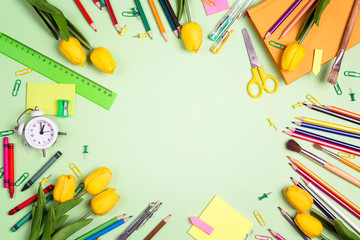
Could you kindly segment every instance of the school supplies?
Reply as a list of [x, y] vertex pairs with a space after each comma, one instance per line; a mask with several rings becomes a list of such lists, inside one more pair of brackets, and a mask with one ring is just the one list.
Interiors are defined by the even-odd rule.
[[295, 109], [302, 106], [303, 104], [301, 102], [297, 102], [299, 103], [293, 105], [294, 110]]
[[206, 233], [206, 234], [210, 235], [214, 229], [214, 228], [209, 225], [197, 217], [190, 217], [190, 220], [191, 224], [197, 227]]
[[137, 7], [140, 14], [141, 19], [144, 25], [145, 29], [147, 32], [147, 33], [152, 40], [152, 36], [151, 29], [148, 22], [145, 14], [143, 10], [142, 6], [140, 2], [140, 0], [135, 0], [135, 3]]
[[59, 151], [58, 151], [36, 174], [25, 184], [21, 191], [23, 192], [24, 191], [30, 187], [47, 169], [63, 154]]
[[[22, 209], [29, 205], [37, 200], [38, 196], [38, 194], [35, 194], [35, 195], [26, 200], [14, 208], [10, 210], [8, 214], [11, 215], [12, 215], [18, 212]], [[49, 186], [43, 189], [44, 194], [45, 194], [53, 190], [54, 189], [54, 185], [49, 185]]]
[[17, 79], [15, 82], [14, 87], [12, 92], [12, 96], [17, 96], [19, 90], [21, 85], [21, 80]]
[[338, 95], [342, 95], [342, 90], [338, 82], [335, 86], [333, 86], [335, 91], [337, 94]]
[[180, 36], [179, 35], [178, 31], [167, 7], [164, 0], [159, 0], [161, 6], [170, 25], [172, 30], [176, 37]]
[[70, 163], [69, 166], [69, 167], [72, 171], [78, 178], [82, 178], [83, 176], [81, 172], [78, 168], [74, 163]]
[[23, 69], [15, 72], [16, 77], [17, 76], [20, 76], [25, 75], [32, 72], [33, 70], [30, 68], [25, 68], [27, 69]]
[[126, 30], [127, 32], [126, 25], [125, 25], [122, 27], [121, 28], [120, 36], [124, 36], [125, 32]]
[[10, 136], [10, 135], [14, 134], [14, 130], [6, 130], [4, 131], [0, 131], [0, 137]]
[[203, 5], [207, 16], [209, 16], [216, 13], [229, 9], [229, 4], [227, 0], [202, 0]]
[[181, 26], [175, 13], [174, 12], [174, 11], [169, 1], [170, 0], [164, 0], [166, 6], [170, 14], [173, 21], [174, 22], [177, 29], [180, 34], [181, 31]]
[[313, 124], [322, 126], [331, 128], [353, 133], [360, 134], [360, 129], [353, 128], [341, 125], [336, 124], [323, 121], [309, 118], [305, 117], [298, 117], [296, 118], [304, 122]]
[[360, 120], [359, 119], [355, 119], [351, 117], [334, 112], [326, 108], [320, 107], [310, 104], [303, 104], [306, 106], [310, 109], [327, 114], [344, 120], [358, 124], [360, 124]]
[[29, 173], [28, 172], [24, 172], [21, 176], [15, 183], [15, 187], [19, 187], [29, 176]]
[[313, 64], [312, 67], [312, 71], [314, 75], [314, 76], [318, 76], [317, 75], [320, 71], [322, 59], [323, 50], [321, 49], [315, 49], [314, 54]]
[[117, 95], [117, 94], [108, 89], [85, 77], [46, 56], [30, 48], [16, 40], [0, 32], [0, 53], [1, 53], [24, 65], [45, 76], [57, 83], [70, 84], [76, 84], [76, 93], [82, 96], [108, 110], [110, 109]]
[[[97, 30], [93, 22], [93, 21], [85, 9], [80, 1], [81, 0], [74, 0], [79, 9], [85, 18], [88, 23], [95, 31], [96, 33], [97, 31]], [[100, 4], [99, 5], [100, 7]]]
[[153, 0], [148, 0], [149, 3], [154, 16], [160, 31], [162, 35], [166, 42], [167, 42], [167, 39], [165, 30], [160, 17], [158, 13], [157, 9]]
[[262, 216], [261, 215], [258, 210], [255, 210], [253, 213], [257, 221], [259, 222], [260, 226], [264, 226], [266, 225], [264, 220]]
[[120, 32], [117, 20], [111, 5], [110, 2], [110, 0], [105, 0], [105, 3], [107, 8], [113, 24], [119, 34], [120, 34]]
[[[248, 84], [247, 89], [248, 92], [251, 97], [255, 98], [259, 98], [263, 94], [263, 90], [270, 94], [275, 93], [278, 89], [278, 82], [276, 78], [270, 75], [266, 74], [256, 54], [250, 38], [246, 28], [243, 28], [242, 31], [250, 61], [251, 65], [253, 77]], [[273, 81], [275, 86], [273, 90], [269, 90], [267, 87], [266, 82], [270, 79]], [[254, 95], [251, 89], [252, 84], [253, 85], [257, 85], [259, 89], [259, 91], [258, 95]]]
[[[254, 28], [284, 80], [286, 84], [290, 84], [311, 71], [312, 67], [313, 53], [315, 49], [324, 49], [322, 63], [323, 64], [336, 56], [343, 32], [345, 28], [346, 22], [352, 7], [354, 0], [344, 1], [332, 1], [323, 13], [321, 17], [320, 27], [312, 29], [310, 33], [311, 37], [311, 41], [306, 40], [301, 44], [305, 48], [306, 54], [304, 60], [296, 70], [292, 72], [283, 71], [280, 67], [281, 57], [283, 52], [269, 45], [269, 41], [277, 41], [287, 24], [291, 22], [290, 18], [286, 19], [282, 25], [268, 38], [264, 42], [263, 37], [271, 26], [289, 7], [294, 2], [287, 0], [267, 0], [261, 2], [247, 11], [249, 19]], [[296, 37], [303, 25], [303, 21], [299, 21], [287, 35], [286, 38], [281, 38], [281, 44], [288, 45], [294, 42]], [[360, 18], [358, 18], [355, 24], [352, 35], [347, 50], [354, 46], [360, 42]], [[307, 1], [302, 1], [299, 5], [293, 12], [294, 16], [300, 12], [303, 7], [307, 4]]]
[[43, 180], [40, 184], [42, 185], [47, 182], [48, 182], [52, 175], [51, 173], [49, 176], [48, 174], [48, 176], [43, 178]]
[[335, 85], [337, 82], [338, 77], [341, 64], [343, 58], [348, 44], [353, 31], [354, 26], [356, 21], [360, 6], [360, 0], [355, 0], [352, 7], [349, 18], [348, 18], [345, 29], [343, 34], [335, 61], [328, 77], [327, 82], [333, 85]]
[[243, 239], [249, 231], [253, 225], [252, 223], [234, 209], [229, 205], [217, 196], [214, 197], [207, 206], [204, 211], [200, 214], [199, 219], [205, 222], [215, 229], [210, 236], [204, 232], [197, 227], [193, 226], [189, 229], [188, 234], [197, 240], [204, 240], [208, 239], [215, 240], [234, 240]]
[[97, 7], [101, 10], [102, 10], [99, 0], [93, 0], [93, 1]]
[[284, 210], [280, 207], [278, 207], [278, 208], [283, 216], [290, 224], [299, 234], [304, 240], [310, 240], [310, 238], [305, 235], [294, 222], [290, 215]]
[[360, 77], [360, 73], [355, 71], [345, 71], [344, 74], [345, 76], [350, 77], [354, 77], [359, 78]]
[[[144, 38], [148, 37], [148, 34], [147, 33], [143, 34], [139, 34], [135, 36], [132, 37], [136, 37], [140, 39], [140, 38]], [[149, 35], [149, 37], [150, 37], [150, 36]]]
[[171, 216], [171, 214], [168, 216], [157, 225], [149, 235], [148, 234], [144, 240], [149, 240], [153, 238], [162, 227], [165, 227], [163, 226], [167, 223]]
[[269, 228], [270, 229], [268, 229], [275, 238], [279, 240], [287, 240], [285, 238], [280, 235], [280, 234]]
[[4, 137], [3, 142], [3, 151], [4, 173], [4, 188], [9, 188], [9, 171], [8, 166], [9, 166], [8, 143], [8, 137]]
[[275, 122], [271, 119], [273, 118], [269, 118], [267, 119], [270, 124], [270, 126], [274, 127], [276, 131], [277, 130], [278, 130], [275, 125]]
[[13, 198], [14, 192], [14, 145], [13, 143], [9, 143], [8, 146], [8, 165], [9, 183], [9, 193], [11, 198]]
[[259, 200], [264, 200], [262, 199], [268, 198], [268, 197], [271, 193], [270, 191], [269, 193], [265, 193], [261, 196], [257, 198], [259, 198]]
[[125, 218], [118, 221], [117, 221], [109, 226], [103, 229], [91, 236], [86, 239], [87, 240], [95, 240], [99, 238], [99, 237], [103, 235], [120, 226], [129, 220], [132, 216]]
[[85, 161], [87, 159], [88, 151], [88, 145], [84, 145], [84, 149], [83, 152]]
[[343, 109], [332, 106], [327, 105], [323, 105], [323, 107], [329, 109], [330, 111], [338, 113], [343, 115], [348, 116], [352, 118], [359, 119], [360, 121], [360, 115]]

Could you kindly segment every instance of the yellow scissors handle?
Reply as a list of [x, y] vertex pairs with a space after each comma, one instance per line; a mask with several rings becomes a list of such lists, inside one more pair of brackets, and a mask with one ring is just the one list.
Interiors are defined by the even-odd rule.
[[[251, 69], [253, 76], [253, 77], [248, 84], [247, 89], [248, 92], [251, 97], [256, 98], [260, 98], [263, 93], [263, 86], [260, 80], [260, 76], [258, 71], [257, 68], [253, 68]], [[254, 95], [251, 90], [251, 87], [253, 84], [257, 85], [259, 89], [259, 91], [258, 95]]]
[[[262, 82], [262, 86], [265, 91], [270, 94], [275, 93], [278, 89], [279, 85], [278, 81], [274, 76], [266, 74], [262, 66], [259, 66], [257, 69], [260, 75], [260, 78]], [[268, 79], [270, 79], [274, 82], [275, 86], [273, 90], [271, 91], [268, 89], [266, 83]]]

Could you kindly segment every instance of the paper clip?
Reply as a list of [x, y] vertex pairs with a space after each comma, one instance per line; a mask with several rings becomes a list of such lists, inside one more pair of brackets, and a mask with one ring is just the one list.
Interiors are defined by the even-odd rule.
[[272, 240], [273, 238], [269, 236], [257, 235], [255, 235], [255, 239], [260, 240]]
[[82, 191], [85, 187], [84, 183], [81, 183], [76, 187], [74, 197], [78, 197], [76, 196], [79, 195], [80, 191], [81, 193]]
[[21, 76], [32, 72], [33, 70], [30, 68], [25, 68], [27, 69], [23, 69], [15, 72], [16, 77], [17, 76]]
[[102, 8], [106, 7], [106, 2], [105, 4], [104, 0], [99, 0], [99, 2]]
[[337, 155], [343, 158], [352, 159], [356, 158], [355, 157], [355, 155], [344, 152], [338, 152], [338, 154]]
[[74, 163], [70, 163], [72, 164], [69, 164], [70, 169], [72, 170], [75, 175], [79, 178], [82, 178], [83, 176], [81, 172]]
[[14, 87], [12, 92], [12, 96], [17, 96], [19, 89], [20, 89], [21, 81], [22, 80], [18, 79], [15, 81]]
[[320, 102], [315, 98], [311, 95], [309, 93], [308, 95], [307, 93], [306, 98], [315, 105], [319, 107], [321, 107], [322, 106]]
[[360, 73], [353, 71], [346, 71], [345, 70], [344, 75], [350, 77], [355, 77], [359, 78], [360, 77]]
[[29, 173], [28, 172], [24, 172], [20, 178], [15, 182], [15, 186], [18, 187], [29, 177]]
[[269, 40], [269, 45], [279, 49], [281, 50], [285, 50], [286, 46], [280, 43], [276, 42], [272, 40], [270, 42]]
[[255, 210], [253, 213], [260, 225], [261, 226], [265, 226], [265, 224], [264, 220], [258, 211], [259, 210]]
[[23, 146], [25, 149], [28, 155], [31, 155], [32, 154], [32, 150], [31, 147], [28, 142], [24, 139], [22, 141]]
[[0, 168], [0, 179], [3, 177], [4, 173], [4, 167]]
[[337, 94], [338, 95], [342, 95], [342, 91], [338, 82], [337, 83], [337, 84], [333, 86], [335, 91]]
[[7, 130], [3, 131], [0, 131], [0, 137], [10, 136], [10, 135], [14, 134], [14, 131], [12, 130]]
[[207, 4], [211, 7], [215, 7], [216, 4], [214, 4], [216, 3], [211, 0], [203, 0], [203, 2], [205, 2]]
[[132, 10], [130, 11], [123, 11], [122, 14], [123, 17], [137, 17], [141, 14], [140, 13], [136, 11], [135, 7], [134, 7], [130, 9]]

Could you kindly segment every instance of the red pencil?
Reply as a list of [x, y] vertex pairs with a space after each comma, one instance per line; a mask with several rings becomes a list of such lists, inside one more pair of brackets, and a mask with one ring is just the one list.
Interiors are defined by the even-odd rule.
[[344, 115], [357, 119], [359, 119], [360, 121], [360, 115], [343, 109], [332, 106], [323, 105], [323, 107], [324, 107], [334, 112]]
[[9, 159], [8, 164], [9, 164], [8, 168], [9, 174], [9, 189], [10, 197], [13, 198], [14, 192], [14, 145], [13, 143], [9, 143], [8, 146], [8, 153], [9, 151], [8, 157]]
[[102, 10], [100, 2], [97, 0], [93, 0], [93, 1], [100, 10]]
[[119, 29], [117, 20], [111, 5], [110, 2], [110, 0], [105, 0], [105, 3], [107, 7], [112, 21], [114, 26], [120, 35], [120, 31]]
[[[8, 214], [11, 215], [12, 215], [29, 205], [37, 200], [38, 196], [38, 194], [35, 194], [35, 195], [28, 199], [11, 210], [10, 210]], [[45, 194], [53, 190], [54, 189], [54, 185], [50, 185], [44, 189], [43, 190], [44, 194]]]
[[74, 0], [76, 4], [89, 24], [97, 33], [97, 29], [96, 29], [94, 24], [92, 20], [83, 6], [80, 1], [81, 0]]

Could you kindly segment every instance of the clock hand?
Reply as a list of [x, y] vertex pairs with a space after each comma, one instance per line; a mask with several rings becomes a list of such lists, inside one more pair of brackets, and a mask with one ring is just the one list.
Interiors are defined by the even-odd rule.
[[43, 126], [40, 121], [40, 128], [41, 126], [40, 134], [42, 135], [44, 132], [45, 123]]

